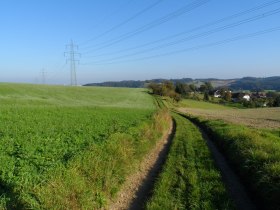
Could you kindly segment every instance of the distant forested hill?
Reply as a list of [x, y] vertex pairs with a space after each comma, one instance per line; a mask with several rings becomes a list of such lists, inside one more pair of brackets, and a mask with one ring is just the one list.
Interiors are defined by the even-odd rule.
[[279, 92], [280, 88], [280, 77], [278, 76], [274, 76], [276, 77], [259, 78], [251, 77], [245, 77], [237, 80], [228, 86], [232, 89], [237, 90], [278, 90]]
[[97, 86], [114, 87], [124, 87], [135, 88], [139, 88], [144, 87], [145, 81], [138, 81], [131, 80], [127, 81], [115, 81], [117, 82], [111, 81], [100, 83], [92, 83], [86, 84], [83, 86]]
[[[168, 80], [166, 79], [151, 79], [153, 80], [138, 81], [140, 80], [135, 81], [135, 80], [115, 81], [111, 81], [100, 83], [92, 83], [86, 84], [83, 86], [98, 86], [115, 87], [122, 87], [137, 88], [141, 88], [145, 87], [146, 84], [151, 83], [161, 83]], [[179, 83], [177, 82], [184, 83], [191, 83], [193, 80], [190, 78], [185, 78], [181, 79], [171, 79], [167, 81], [172, 81], [174, 83]]]
[[205, 82], [211, 82], [214, 87], [228, 87], [234, 90], [276, 90], [280, 91], [280, 76], [273, 77], [262, 78], [250, 77], [246, 77], [239, 79], [218, 79], [214, 78], [202, 79], [193, 79], [189, 78], [175, 79], [155, 79], [142, 81], [138, 80], [137, 81], [133, 80], [121, 81], [112, 81], [100, 83], [93, 83], [85, 84], [85, 86], [97, 86], [118, 87], [141, 88], [145, 87], [149, 83], [161, 83], [165, 81], [172, 81], [174, 84], [179, 83], [186, 83], [190, 84], [192, 83], [198, 86]]

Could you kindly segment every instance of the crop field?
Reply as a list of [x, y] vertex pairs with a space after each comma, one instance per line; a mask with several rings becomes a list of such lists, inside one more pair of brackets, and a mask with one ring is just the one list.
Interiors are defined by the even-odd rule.
[[[133, 168], [133, 166], [149, 148], [153, 142], [148, 140], [155, 140], [160, 137], [161, 130], [166, 123], [157, 112], [152, 97], [145, 93], [144, 89], [73, 87], [15, 84], [0, 84], [0, 202], [0, 209], [89, 209], [105, 207], [110, 198], [114, 196], [125, 177]], [[150, 128], [157, 131], [150, 133]]]
[[228, 195], [219, 172], [215, 165], [211, 154], [199, 130], [188, 120], [181, 116], [174, 114], [173, 116], [176, 122], [176, 132], [166, 163], [160, 176], [155, 186], [153, 195], [147, 205], [147, 209], [153, 210], [154, 209], [235, 209]]
[[182, 112], [190, 114], [194, 116], [199, 116], [203, 117], [207, 119], [220, 119], [230, 123], [241, 124], [256, 128], [276, 129], [280, 129], [280, 108], [269, 108], [247, 109], [241, 109], [233, 108], [225, 106], [206, 102], [191, 100], [183, 100], [178, 106], [178, 110]]

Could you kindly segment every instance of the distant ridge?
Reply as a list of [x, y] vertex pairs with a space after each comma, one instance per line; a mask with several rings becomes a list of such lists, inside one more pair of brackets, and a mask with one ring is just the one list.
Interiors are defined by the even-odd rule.
[[99, 83], [91, 83], [83, 85], [85, 86], [94, 86], [117, 87], [141, 88], [146, 87], [150, 83], [161, 83], [165, 81], [170, 81], [174, 83], [174, 84], [179, 83], [186, 83], [190, 84], [192, 83], [198, 86], [204, 82], [211, 82], [214, 87], [228, 87], [234, 90], [275, 90], [280, 91], [280, 76], [274, 76], [272, 77], [261, 78], [255, 77], [246, 77], [234, 79], [219, 79], [215, 78], [197, 79], [188, 78], [176, 79], [155, 79], [142, 81], [138, 80], [111, 81]]
[[275, 90], [280, 91], [280, 76], [275, 76], [273, 77], [260, 78], [252, 77], [245, 77], [241, 79], [237, 80], [230, 85], [230, 88], [235, 89], [251, 90], [255, 89], [256, 90], [260, 89], [267, 90]]

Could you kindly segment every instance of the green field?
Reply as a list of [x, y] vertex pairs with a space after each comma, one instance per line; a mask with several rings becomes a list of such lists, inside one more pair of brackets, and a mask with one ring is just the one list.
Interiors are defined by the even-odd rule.
[[234, 209], [232, 202], [229, 198], [224, 185], [222, 181], [220, 173], [214, 164], [214, 162], [206, 143], [198, 129], [189, 121], [183, 117], [175, 114], [173, 116], [176, 122], [176, 132], [166, 163], [154, 189], [153, 195], [147, 205], [147, 209], [210, 209]]
[[189, 99], [183, 99], [183, 100], [179, 102], [178, 107], [191, 108], [213, 110], [224, 110], [233, 109], [230, 107], [221, 105], [213, 103], [209, 103], [209, 102], [195, 100]]
[[104, 107], [136, 108], [145, 109], [153, 109], [155, 108], [152, 102], [153, 99], [145, 94], [142, 94], [147, 91], [144, 89], [112, 88], [106, 87], [72, 87], [36, 85], [18, 84], [10, 84], [0, 83], [0, 99], [1, 103], [0, 106], [37, 106], [74, 106]]
[[[133, 170], [133, 166], [160, 136], [167, 123], [157, 114], [153, 98], [142, 89], [73, 87], [15, 84], [0, 84], [0, 194], [0, 209], [76, 209], [89, 209], [105, 207], [108, 201], [118, 190], [126, 175]], [[155, 132], [151, 132], [155, 127], [159, 129]]]
[[190, 109], [209, 110], [215, 111], [218, 110], [232, 110], [236, 109], [236, 107], [221, 105], [222, 104], [207, 102], [202, 100], [188, 99], [183, 99], [180, 101], [176, 103], [173, 103], [173, 102], [170, 98], [164, 97], [162, 98], [165, 105], [166, 106], [170, 108], [181, 108]]
[[[247, 109], [237, 109], [222, 105], [187, 99], [175, 104], [168, 98], [153, 97], [144, 89], [89, 87], [73, 87], [19, 84], [9, 84], [1, 83], [0, 89], [0, 210], [13, 209], [107, 209], [116, 197], [127, 177], [134, 174], [142, 160], [162, 137], [163, 133], [169, 129], [171, 117], [166, 107], [184, 112], [186, 116], [200, 124], [213, 138], [217, 146], [223, 153], [242, 180], [246, 181], [246, 187], [252, 191], [263, 204], [272, 209], [279, 205], [278, 196], [280, 187], [279, 182], [280, 139], [279, 134], [279, 108]], [[176, 123], [176, 131], [167, 160], [153, 190], [153, 195], [146, 204], [147, 209], [234, 209], [233, 205], [227, 193], [219, 172], [200, 132], [190, 121], [174, 113], [173, 117]], [[240, 124], [255, 126], [262, 129], [249, 128]]]

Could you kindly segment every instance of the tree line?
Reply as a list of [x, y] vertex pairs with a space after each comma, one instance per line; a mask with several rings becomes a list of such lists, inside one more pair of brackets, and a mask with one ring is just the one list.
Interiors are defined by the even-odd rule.
[[209, 97], [211, 93], [214, 89], [211, 83], [209, 82], [205, 82], [198, 87], [197, 88], [194, 84], [178, 83], [174, 84], [173, 82], [169, 81], [165, 81], [162, 83], [150, 83], [148, 86], [149, 89], [151, 89], [152, 93], [158, 95], [163, 96], [167, 96], [178, 102], [179, 101], [183, 98], [188, 98], [199, 99], [198, 93], [204, 93], [204, 100], [209, 100]]
[[[243, 95], [242, 92], [233, 93], [228, 87], [222, 87], [218, 89], [219, 93], [219, 100], [214, 100], [214, 93], [218, 90], [214, 88], [211, 82], [207, 81], [198, 86], [192, 83], [190, 84], [177, 82], [177, 83], [170, 81], [164, 81], [161, 83], [157, 83], [153, 82], [149, 83], [148, 87], [152, 92], [152, 93], [157, 95], [170, 97], [174, 101], [179, 102], [183, 98], [189, 98], [197, 100], [201, 100], [201, 93], [203, 96], [203, 101], [210, 101], [218, 103], [238, 103], [242, 106], [251, 108], [258, 107], [266, 106], [271, 107], [280, 107], [280, 93], [271, 91], [266, 93], [266, 98], [260, 98], [256, 96], [252, 95], [251, 99], [248, 101], [242, 98]], [[254, 94], [258, 96], [258, 91]], [[233, 96], [236, 100], [233, 100]]]

